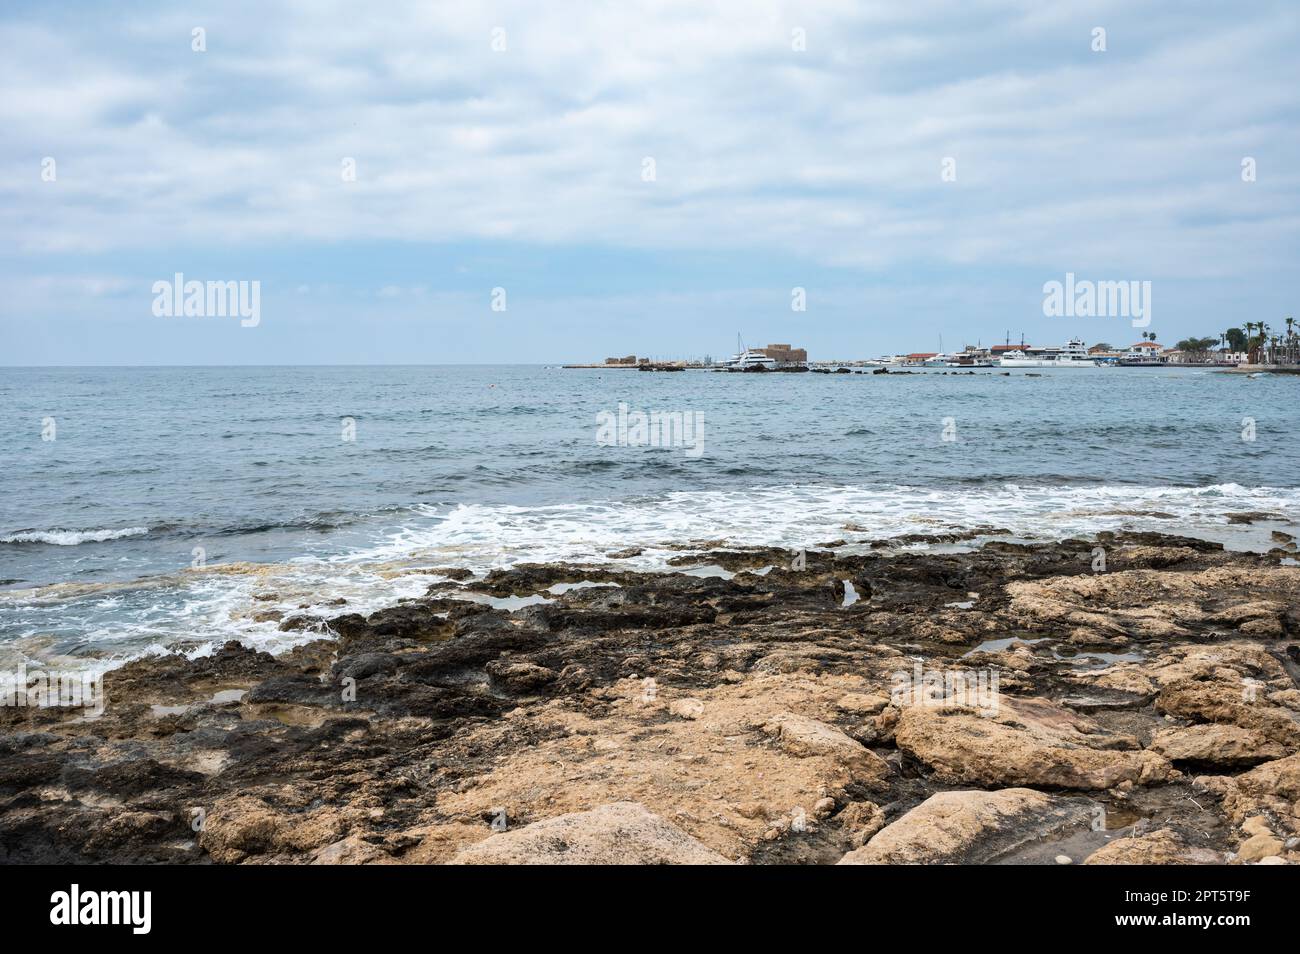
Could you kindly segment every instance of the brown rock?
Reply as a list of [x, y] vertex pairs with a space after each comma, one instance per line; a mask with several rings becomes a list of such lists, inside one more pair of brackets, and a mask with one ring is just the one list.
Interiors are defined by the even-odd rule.
[[1177, 774], [1166, 759], [1150, 751], [1128, 751], [1103, 746], [1136, 744], [1131, 740], [1106, 735], [1094, 723], [1040, 699], [1017, 699], [1014, 703], [1004, 699], [995, 715], [981, 715], [977, 709], [923, 705], [904, 708], [894, 737], [899, 747], [934, 769], [941, 780], [990, 786], [1034, 786], [1091, 790], [1109, 789], [1124, 781], [1143, 783], [1166, 780]]
[[1279, 839], [1268, 834], [1257, 834], [1242, 842], [1237, 849], [1237, 853], [1240, 860], [1248, 863], [1260, 861], [1265, 858], [1279, 855], [1284, 847], [1283, 842]]
[[819, 819], [824, 819], [833, 814], [836, 806], [835, 800], [829, 797], [823, 797], [816, 802], [813, 807], [813, 816]]
[[1170, 829], [1161, 829], [1140, 836], [1119, 838], [1097, 850], [1084, 861], [1084, 865], [1171, 865], [1222, 864], [1224, 859], [1218, 853], [1208, 849], [1190, 848]]
[[728, 860], [637, 803], [618, 802], [585, 812], [571, 813], [531, 824], [517, 830], [493, 835], [457, 854], [449, 863], [466, 865], [509, 864], [729, 864]]
[[359, 835], [350, 835], [313, 852], [310, 864], [319, 865], [342, 864], [351, 865], [359, 865], [391, 860], [384, 851], [365, 841]]
[[523, 661], [494, 660], [484, 667], [494, 683], [501, 685], [515, 692], [526, 692], [537, 689], [555, 681], [557, 674], [551, 669]]
[[1222, 798], [1222, 808], [1226, 816], [1251, 836], [1267, 831], [1267, 826], [1261, 830], [1254, 818], [1266, 812], [1294, 833], [1300, 828], [1300, 763], [1300, 753], [1264, 763], [1249, 771], [1236, 776], [1201, 776], [1195, 779], [1195, 788], [1212, 792]]
[[855, 848], [859, 848], [886, 825], [886, 817], [882, 809], [872, 801], [851, 803], [837, 817], [850, 844]]
[[1192, 726], [1160, 730], [1154, 734], [1149, 748], [1176, 763], [1183, 762], [1195, 765], [1220, 767], [1230, 769], [1243, 768], [1286, 756], [1286, 750], [1280, 745], [1266, 739], [1260, 732], [1231, 725], [1202, 724]]
[[705, 709], [704, 703], [699, 699], [691, 697], [677, 699], [670, 703], [669, 708], [670, 713], [684, 719], [693, 720], [700, 718], [703, 714]]
[[858, 779], [877, 780], [885, 778], [889, 773], [889, 766], [884, 760], [838, 729], [825, 723], [789, 712], [781, 712], [771, 717], [762, 725], [763, 731], [776, 739], [781, 750], [796, 757], [829, 756], [853, 772]]
[[1249, 697], [1242, 682], [1225, 679], [1196, 680], [1188, 679], [1171, 684], [1162, 690], [1156, 700], [1157, 709], [1162, 712], [1200, 723], [1228, 724], [1256, 730], [1270, 740], [1292, 749], [1300, 746], [1300, 725], [1288, 710], [1273, 706], [1262, 698], [1264, 692], [1258, 691], [1254, 700]]
[[884, 709], [889, 703], [889, 698], [884, 695], [880, 695], [860, 693], [847, 693], [836, 702], [836, 707], [843, 711], [864, 715], [874, 715]]
[[876, 834], [866, 845], [846, 855], [838, 864], [932, 864], [985, 863], [1029, 843], [1066, 828], [1088, 828], [1093, 814], [1091, 803], [1081, 799], [1056, 797], [1021, 788], [993, 792], [971, 791], [937, 793]]
[[218, 803], [206, 817], [198, 841], [217, 863], [236, 863], [258, 855], [308, 851], [338, 840], [342, 835], [346, 824], [336, 812], [324, 808], [305, 814], [288, 814], [276, 811], [259, 799], [249, 796], [237, 796]]

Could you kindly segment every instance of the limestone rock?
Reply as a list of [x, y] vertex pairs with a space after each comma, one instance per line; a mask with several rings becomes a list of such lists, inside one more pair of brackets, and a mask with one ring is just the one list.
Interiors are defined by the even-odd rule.
[[637, 803], [617, 802], [588, 811], [567, 814], [537, 822], [516, 830], [495, 834], [459, 852], [449, 863], [467, 865], [504, 864], [728, 864], [727, 859]]
[[350, 835], [342, 839], [318, 849], [312, 854], [310, 863], [316, 865], [330, 865], [335, 864], [354, 865], [367, 864], [391, 860], [385, 852], [364, 840], [357, 835]]
[[836, 707], [843, 711], [864, 715], [874, 715], [884, 709], [889, 703], [889, 698], [881, 694], [847, 693], [836, 702]]
[[1260, 732], [1231, 725], [1202, 724], [1161, 730], [1154, 734], [1150, 748], [1172, 761], [1231, 769], [1243, 768], [1286, 756], [1286, 750], [1280, 745], [1265, 738]]
[[837, 817], [849, 844], [854, 848], [859, 848], [886, 825], [886, 816], [882, 809], [872, 801], [851, 803]]
[[789, 712], [781, 712], [767, 719], [762, 726], [764, 732], [775, 738], [782, 751], [795, 757], [828, 756], [854, 771], [855, 776], [864, 779], [882, 779], [889, 774], [889, 766], [884, 760], [838, 729], [825, 723]]
[[1238, 824], [1244, 824], [1249, 817], [1268, 810], [1281, 819], [1291, 816], [1293, 829], [1300, 828], [1300, 776], [1300, 753], [1264, 763], [1249, 771], [1233, 777], [1221, 776], [1200, 776], [1195, 781], [1196, 787], [1210, 791], [1222, 798], [1223, 808], [1228, 817]]
[[557, 674], [551, 669], [523, 661], [495, 660], [483, 667], [494, 682], [514, 692], [529, 692], [555, 681]]
[[338, 813], [326, 808], [303, 814], [288, 814], [277, 811], [258, 798], [238, 796], [218, 803], [205, 818], [198, 842], [217, 863], [237, 863], [253, 856], [312, 850], [338, 840], [343, 834], [345, 823]]
[[704, 704], [701, 700], [691, 697], [677, 699], [670, 703], [669, 708], [670, 713], [684, 719], [693, 720], [699, 719], [703, 715], [705, 708]]
[[1118, 838], [1091, 854], [1083, 863], [1087, 865], [1171, 865], [1222, 864], [1224, 860], [1219, 853], [1206, 849], [1188, 847], [1171, 829], [1161, 829], [1138, 836]]
[[1217, 679], [1186, 679], [1166, 686], [1157, 697], [1156, 707], [1161, 712], [1197, 722], [1234, 725], [1243, 728], [1256, 730], [1268, 739], [1293, 750], [1300, 746], [1300, 724], [1288, 710], [1274, 706], [1258, 698], [1252, 700], [1243, 690], [1243, 683], [1239, 680]]
[[1054, 797], [1022, 787], [993, 792], [963, 791], [937, 793], [882, 830], [863, 846], [847, 854], [839, 864], [932, 864], [985, 863], [1019, 847], [1066, 828], [1087, 829], [1092, 817], [1092, 804], [1084, 799]]
[[1276, 856], [1283, 850], [1283, 844], [1280, 840], [1269, 835], [1262, 834], [1253, 836], [1242, 842], [1237, 849], [1237, 853], [1241, 861], [1249, 863], [1259, 861], [1267, 857]]
[[995, 715], [982, 715], [972, 708], [925, 705], [904, 708], [894, 737], [899, 747], [934, 769], [941, 780], [989, 786], [1030, 786], [1085, 790], [1108, 789], [1126, 780], [1142, 784], [1169, 779], [1177, 774], [1165, 758], [1153, 752], [1106, 747], [1135, 745], [1135, 741], [1107, 735], [1091, 722], [1041, 699], [1018, 699], [1013, 703], [1004, 699]]

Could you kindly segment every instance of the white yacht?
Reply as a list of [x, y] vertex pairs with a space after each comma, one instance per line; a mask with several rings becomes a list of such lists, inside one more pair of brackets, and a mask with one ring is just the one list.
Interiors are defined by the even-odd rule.
[[950, 368], [992, 368], [995, 364], [995, 360], [991, 353], [979, 346], [967, 346], [962, 352], [949, 356], [946, 366]]
[[1031, 356], [1020, 350], [1014, 350], [1003, 355], [999, 361], [999, 366], [1005, 368], [1067, 368], [1100, 367], [1099, 362], [1088, 355], [1083, 339], [1073, 338], [1061, 349], [1050, 349], [1041, 354]]
[[1167, 365], [1167, 360], [1161, 354], [1151, 354], [1152, 349], [1139, 348], [1135, 346], [1123, 353], [1116, 362], [1116, 366], [1125, 367], [1163, 367]]
[[746, 348], [738, 335], [738, 345], [740, 350], [728, 360], [721, 362], [720, 366], [727, 369], [740, 370], [755, 368], [774, 369], [777, 361], [763, 352]]
[[1050, 367], [1052, 363], [1050, 358], [1029, 357], [1024, 351], [1018, 349], [1003, 353], [1000, 357], [998, 363], [1000, 367], [1009, 368]]

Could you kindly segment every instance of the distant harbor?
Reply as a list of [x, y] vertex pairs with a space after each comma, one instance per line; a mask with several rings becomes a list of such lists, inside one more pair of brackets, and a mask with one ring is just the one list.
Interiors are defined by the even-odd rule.
[[761, 348], [748, 348], [737, 334], [737, 352], [727, 359], [663, 360], [635, 356], [607, 357], [602, 364], [565, 364], [565, 368], [581, 369], [667, 371], [698, 370], [751, 373], [778, 372], [876, 372], [944, 369], [961, 371], [1000, 370], [1003, 374], [1018, 369], [1050, 370], [1113, 367], [1129, 368], [1180, 367], [1209, 368], [1237, 373], [1300, 373], [1300, 333], [1293, 318], [1286, 318], [1284, 333], [1274, 334], [1265, 322], [1247, 322], [1213, 337], [1183, 339], [1171, 348], [1160, 344], [1154, 332], [1143, 332], [1142, 340], [1120, 349], [1104, 341], [1090, 346], [1078, 336], [1061, 345], [1036, 346], [1024, 340], [1012, 344], [1009, 333], [1003, 344], [986, 347], [981, 344], [966, 345], [958, 352], [941, 351], [885, 355], [874, 359], [810, 360], [806, 349], [786, 343], [773, 343]]

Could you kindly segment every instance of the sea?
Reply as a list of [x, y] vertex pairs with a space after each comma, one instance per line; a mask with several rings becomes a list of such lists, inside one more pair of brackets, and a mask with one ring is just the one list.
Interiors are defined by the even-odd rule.
[[796, 550], [838, 542], [852, 552], [890, 538], [919, 550], [978, 545], [984, 539], [1050, 541], [1123, 529], [1163, 531], [1217, 540], [1237, 550], [1277, 547], [1273, 533], [1300, 534], [1300, 379], [1288, 376], [1248, 377], [1199, 368], [1114, 368], [962, 373], [737, 374], [514, 366], [0, 368], [0, 667], [69, 665], [106, 669], [147, 653], [204, 655], [230, 640], [278, 653], [321, 634], [279, 629], [276, 615], [365, 613], [420, 595], [455, 567], [479, 573], [524, 562], [563, 561], [665, 571], [671, 559], [717, 547], [778, 546]]

